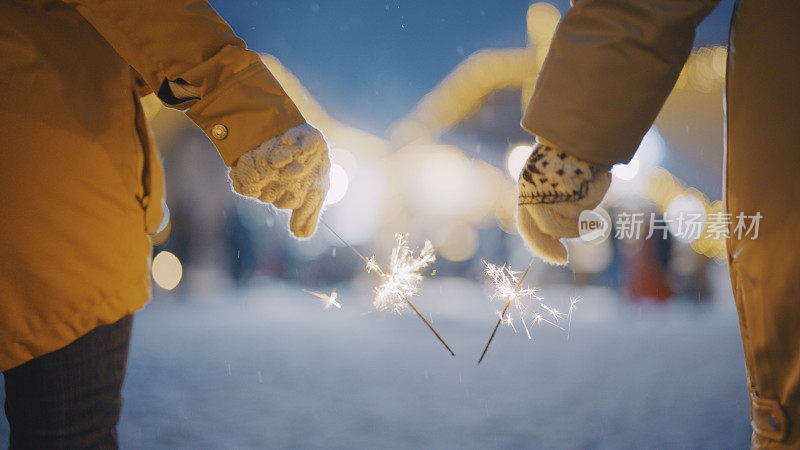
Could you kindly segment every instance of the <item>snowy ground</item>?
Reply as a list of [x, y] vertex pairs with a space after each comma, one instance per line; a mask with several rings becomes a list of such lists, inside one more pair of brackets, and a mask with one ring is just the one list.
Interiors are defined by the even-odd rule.
[[[494, 311], [479, 285], [460, 279], [426, 280], [425, 293], [416, 306], [433, 316], [434, 324], [458, 355], [452, 359], [414, 314], [400, 317], [369, 312], [368, 287], [357, 283], [341, 289], [342, 310], [324, 310], [296, 287], [275, 282], [258, 284], [239, 293], [194, 295], [191, 299], [159, 298], [137, 315], [119, 433], [123, 449], [187, 448], [747, 448], [749, 441], [748, 412], [743, 363], [735, 313], [730, 299], [699, 307], [687, 302], [633, 307], [617, 299], [613, 292], [598, 288], [549, 288], [544, 292], [550, 302], [563, 305], [570, 293], [585, 297], [573, 321], [570, 342], [555, 328], [536, 328], [533, 341], [502, 327], [481, 366], [475, 363], [495, 321]], [[7, 440], [7, 423], [0, 419], [0, 440]]]

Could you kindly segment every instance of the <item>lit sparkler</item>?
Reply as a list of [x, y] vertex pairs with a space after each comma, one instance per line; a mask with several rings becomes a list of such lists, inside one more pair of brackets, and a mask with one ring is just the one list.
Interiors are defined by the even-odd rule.
[[408, 298], [418, 295], [419, 285], [424, 278], [420, 271], [435, 261], [435, 253], [430, 241], [426, 241], [417, 257], [408, 245], [405, 236], [401, 234], [395, 234], [397, 245], [392, 251], [388, 273], [384, 272], [377, 264], [374, 257], [370, 258], [367, 263], [367, 272], [377, 272], [381, 277], [383, 281], [376, 289], [376, 295], [373, 303], [376, 309], [380, 311], [390, 310], [398, 314], [408, 305]]
[[[538, 325], [547, 324], [566, 332], [568, 340], [571, 326], [572, 315], [580, 299], [571, 297], [568, 313], [563, 313], [558, 309], [543, 302], [543, 298], [537, 295], [537, 288], [522, 288], [522, 283], [533, 263], [533, 259], [521, 276], [507, 265], [499, 266], [484, 261], [486, 275], [494, 289], [491, 299], [505, 301], [505, 306], [502, 312], [497, 312], [498, 320], [486, 345], [477, 363], [481, 363], [501, 323], [507, 325], [517, 334], [517, 328], [513, 322], [517, 319], [523, 325], [528, 339], [532, 339], [526, 315], [532, 316], [530, 327]], [[568, 325], [567, 329], [560, 325], [560, 321], [566, 318]]]
[[[522, 315], [527, 308], [524, 300], [532, 297], [541, 300], [536, 294], [536, 288], [527, 289], [520, 289], [523, 281], [530, 269], [533, 263], [533, 259], [521, 276], [517, 276], [517, 272], [513, 271], [510, 267], [504, 265], [500, 267], [484, 261], [485, 267], [485, 273], [489, 278], [495, 290], [492, 299], [506, 299], [506, 303], [502, 313], [499, 314], [499, 318], [483, 351], [478, 361], [479, 365], [486, 353], [495, 335], [500, 324], [503, 323], [510, 305], [513, 303], [519, 314], [523, 324], [526, 323]], [[530, 333], [526, 325], [525, 328], [529, 338], [531, 338]], [[512, 319], [505, 323], [512, 324]]]
[[382, 269], [374, 257], [366, 258], [338, 234], [327, 223], [320, 221], [324, 226], [365, 262], [367, 273], [376, 272], [381, 278], [382, 282], [375, 290], [376, 295], [373, 304], [377, 310], [382, 311], [390, 310], [400, 315], [406, 306], [410, 307], [428, 327], [451, 355], [455, 357], [454, 353], [426, 318], [421, 314], [410, 300], [410, 298], [419, 294], [419, 284], [426, 278], [421, 273], [423, 269], [436, 260], [433, 245], [427, 240], [416, 257], [407, 243], [405, 236], [401, 234], [396, 234], [397, 244], [392, 251], [388, 272]]
[[333, 305], [337, 308], [341, 309], [341, 304], [337, 300], [339, 295], [334, 287], [330, 295], [325, 294], [307, 290], [302, 288], [302, 291], [307, 293], [315, 297], [319, 301], [323, 303], [325, 309], [330, 309]]

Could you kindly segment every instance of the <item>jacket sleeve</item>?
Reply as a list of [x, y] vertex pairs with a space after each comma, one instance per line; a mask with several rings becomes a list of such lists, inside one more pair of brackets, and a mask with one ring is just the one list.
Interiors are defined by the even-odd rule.
[[[169, 106], [183, 110], [209, 137], [216, 146], [226, 164], [231, 165], [243, 153], [303, 122], [303, 118], [297, 108], [262, 62], [257, 53], [247, 50], [245, 44], [205, 0], [62, 0], [74, 7], [115, 49], [142, 77], [152, 90]], [[199, 89], [199, 98], [183, 101], [172, 97], [167, 81], [191, 84]]]
[[576, 3], [565, 15], [556, 32], [547, 57], [538, 77], [533, 95], [521, 124], [526, 130], [551, 142], [576, 157], [604, 166], [629, 161], [669, 95], [691, 51], [696, 26], [712, 11], [718, 0], [583, 0]]

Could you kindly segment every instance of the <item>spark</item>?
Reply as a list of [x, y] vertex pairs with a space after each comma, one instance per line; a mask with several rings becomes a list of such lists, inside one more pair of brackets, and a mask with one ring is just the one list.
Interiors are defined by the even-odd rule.
[[416, 257], [407, 243], [406, 236], [402, 234], [395, 234], [397, 245], [392, 251], [388, 272], [382, 269], [374, 256], [367, 258], [345, 240], [325, 222], [321, 221], [324, 226], [356, 254], [366, 265], [367, 273], [375, 272], [381, 277], [382, 282], [375, 290], [376, 295], [373, 304], [377, 311], [391, 310], [400, 315], [406, 306], [410, 307], [425, 324], [452, 356], [456, 356], [452, 350], [431, 324], [417, 309], [411, 301], [411, 297], [418, 295], [420, 289], [419, 285], [426, 278], [420, 273], [423, 269], [435, 261], [435, 253], [431, 241], [426, 241]]
[[420, 289], [419, 284], [426, 278], [420, 273], [423, 269], [435, 261], [435, 255], [433, 247], [430, 241], [425, 242], [417, 257], [407, 243], [406, 236], [398, 233], [395, 237], [397, 243], [391, 254], [388, 272], [383, 271], [376, 262], [375, 258], [371, 257], [366, 264], [367, 273], [376, 272], [380, 275], [382, 282], [375, 290], [376, 295], [373, 304], [378, 311], [390, 310], [399, 315], [408, 305], [408, 299], [417, 295]]
[[503, 323], [511, 327], [516, 335], [517, 331], [513, 324], [513, 318], [511, 315], [507, 315], [504, 319], [500, 311], [496, 312], [499, 318], [502, 322]]
[[338, 294], [335, 288], [334, 288], [329, 296], [325, 294], [307, 290], [302, 288], [302, 291], [307, 293], [315, 297], [317, 301], [319, 301], [323, 303], [325, 309], [329, 309], [333, 306], [341, 310], [341, 304], [337, 301], [338, 297]]
[[[536, 289], [530, 289], [520, 290], [522, 282], [532, 266], [534, 261], [533, 258], [525, 271], [519, 277], [511, 268], [504, 265], [500, 267], [484, 261], [485, 267], [485, 273], [489, 278], [495, 288], [495, 292], [490, 299], [503, 299], [507, 298], [505, 306], [488, 340], [477, 363], [480, 364], [486, 353], [496, 333], [498, 328], [507, 312], [509, 307], [513, 302], [521, 315], [524, 310], [524, 304], [521, 300], [522, 298], [535, 296]], [[529, 331], [527, 336], [531, 337]]]
[[529, 340], [532, 340], [532, 336], [531, 335], [528, 327], [525, 320], [523, 319], [521, 322], [526, 332], [527, 336]]
[[556, 322], [557, 323], [558, 323], [560, 319], [561, 319], [567, 316], [566, 315], [562, 313], [557, 309], [549, 306], [543, 303], [540, 303], [540, 306], [545, 310], [553, 317]]
[[[506, 302], [502, 312], [497, 312], [498, 320], [480, 357], [478, 363], [482, 361], [498, 329], [501, 324], [509, 326], [516, 334], [518, 330], [514, 322], [521, 323], [529, 340], [532, 340], [531, 330], [534, 326], [547, 324], [566, 332], [568, 340], [570, 332], [572, 316], [580, 299], [574, 297], [570, 298], [569, 312], [563, 313], [557, 308], [544, 303], [544, 298], [536, 294], [538, 290], [534, 287], [522, 287], [523, 282], [533, 263], [532, 259], [525, 271], [520, 274], [507, 265], [498, 266], [484, 261], [485, 268], [484, 272], [493, 290], [489, 300], [497, 300]], [[566, 330], [560, 323], [565, 317], [568, 323]]]
[[366, 263], [366, 267], [367, 273], [374, 272], [382, 273], [382, 271], [376, 260], [374, 256], [373, 256], [368, 259]]
[[540, 313], [534, 313], [534, 317], [532, 322], [531, 325], [539, 325], [543, 322], [547, 323], [553, 326], [562, 330], [563, 331], [565, 331], [563, 327], [547, 319]]
[[576, 305], [581, 301], [581, 299], [576, 297], [571, 297], [570, 300], [570, 304], [568, 312], [568, 321], [567, 336], [567, 340], [569, 340], [570, 336], [571, 327], [572, 313], [577, 309]]
[[[542, 300], [542, 298], [535, 294], [539, 291], [535, 288], [522, 288], [519, 273], [513, 270], [507, 265], [499, 266], [484, 261], [485, 268], [484, 272], [489, 279], [494, 291], [490, 298], [493, 300], [508, 301], [513, 307], [521, 319], [529, 308], [528, 301], [532, 299]], [[512, 317], [512, 312], [507, 312], [508, 317]], [[506, 314], [502, 314], [501, 318], [505, 317]], [[509, 322], [502, 322], [508, 324]]]

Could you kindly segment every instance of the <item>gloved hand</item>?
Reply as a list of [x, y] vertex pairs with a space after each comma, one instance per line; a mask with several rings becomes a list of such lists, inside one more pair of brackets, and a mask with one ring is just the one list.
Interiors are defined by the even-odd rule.
[[535, 254], [548, 263], [556, 265], [565, 265], [568, 260], [567, 249], [561, 239], [579, 237], [578, 220], [581, 211], [594, 209], [601, 201], [609, 188], [611, 176], [608, 170], [578, 159], [565, 153], [549, 143], [540, 140], [535, 143], [534, 148], [519, 178], [519, 191], [517, 215], [517, 227], [526, 244]]
[[313, 235], [324, 200], [329, 188], [330, 161], [327, 144], [322, 134], [310, 124], [301, 124], [241, 155], [233, 165], [229, 174], [235, 191], [241, 195], [256, 198], [266, 203], [271, 203], [280, 209], [293, 209], [290, 221], [290, 228], [294, 235], [301, 238]]

